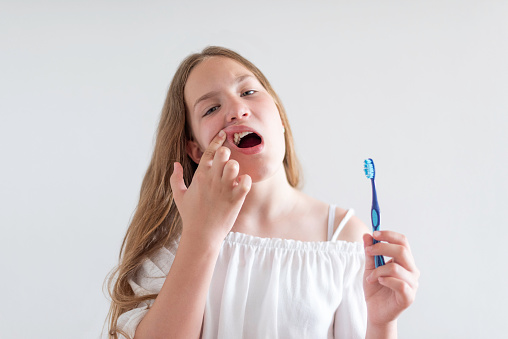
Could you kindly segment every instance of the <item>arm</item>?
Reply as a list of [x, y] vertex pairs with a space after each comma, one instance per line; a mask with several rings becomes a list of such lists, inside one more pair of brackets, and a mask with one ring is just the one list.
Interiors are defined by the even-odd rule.
[[207, 296], [215, 265], [223, 240], [234, 224], [246, 195], [250, 189], [251, 179], [246, 175], [238, 176], [239, 168], [237, 161], [229, 160], [230, 150], [221, 146], [225, 139], [225, 133], [219, 133], [212, 141], [203, 155], [188, 189], [183, 180], [183, 170], [180, 164], [176, 162], [171, 179], [171, 185], [175, 201], [181, 216], [183, 225], [181, 239], [173, 264], [161, 290], [150, 309], [139, 325], [135, 333], [135, 339], [151, 338], [199, 338]]
[[368, 322], [367, 324], [366, 339], [396, 339], [397, 337], [397, 322], [396, 320], [384, 326], [380, 326], [371, 324]]
[[199, 338], [207, 294], [214, 268], [221, 244], [198, 244], [186, 234], [182, 234], [179, 246], [173, 264], [161, 290], [148, 312], [139, 325], [135, 333], [135, 339], [150, 338]]

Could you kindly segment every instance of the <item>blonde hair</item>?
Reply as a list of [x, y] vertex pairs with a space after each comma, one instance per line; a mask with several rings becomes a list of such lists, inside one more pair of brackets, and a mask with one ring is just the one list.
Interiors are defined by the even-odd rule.
[[289, 123], [282, 103], [266, 78], [256, 66], [235, 52], [222, 47], [210, 46], [201, 52], [190, 55], [179, 66], [170, 85], [162, 111], [152, 157], [141, 186], [139, 202], [120, 249], [119, 264], [107, 277], [107, 287], [112, 300], [108, 315], [109, 323], [109, 338], [118, 338], [119, 333], [128, 337], [124, 332], [117, 328], [117, 321], [120, 315], [138, 306], [141, 302], [156, 298], [156, 294], [141, 296], [135, 296], [129, 282], [145, 258], [149, 257], [165, 245], [178, 238], [182, 228], [180, 216], [173, 198], [170, 182], [174, 162], [180, 162], [183, 168], [185, 184], [189, 186], [197, 166], [186, 153], [186, 144], [192, 137], [190, 126], [186, 118], [186, 108], [184, 98], [184, 88], [190, 73], [194, 67], [207, 58], [215, 56], [225, 57], [235, 60], [252, 72], [272, 97], [278, 109], [285, 131], [285, 141], [286, 149], [283, 162], [288, 182], [292, 187], [299, 188], [301, 180], [300, 167], [295, 152], [293, 139]]

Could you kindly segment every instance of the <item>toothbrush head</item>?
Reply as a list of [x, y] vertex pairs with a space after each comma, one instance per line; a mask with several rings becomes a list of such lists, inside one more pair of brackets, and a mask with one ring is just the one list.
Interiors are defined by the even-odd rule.
[[364, 170], [365, 174], [368, 179], [374, 179], [375, 177], [375, 168], [373, 160], [371, 158], [364, 160]]

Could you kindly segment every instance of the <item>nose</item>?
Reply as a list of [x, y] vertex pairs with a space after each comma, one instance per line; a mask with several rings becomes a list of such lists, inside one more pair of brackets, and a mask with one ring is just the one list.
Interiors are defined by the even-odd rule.
[[236, 120], [240, 120], [245, 118], [249, 116], [250, 112], [247, 106], [242, 102], [241, 98], [232, 98], [229, 103], [228, 105], [227, 118], [227, 122], [232, 122]]

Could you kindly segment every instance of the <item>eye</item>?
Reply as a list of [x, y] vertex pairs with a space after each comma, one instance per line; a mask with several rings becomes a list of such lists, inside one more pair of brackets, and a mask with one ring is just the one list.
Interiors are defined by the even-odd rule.
[[243, 92], [241, 95], [242, 97], [254, 94], [256, 91], [254, 90], [248, 90], [250, 91]]
[[218, 109], [219, 107], [220, 106], [215, 106], [209, 109], [205, 112], [204, 116], [206, 116], [212, 113]]

